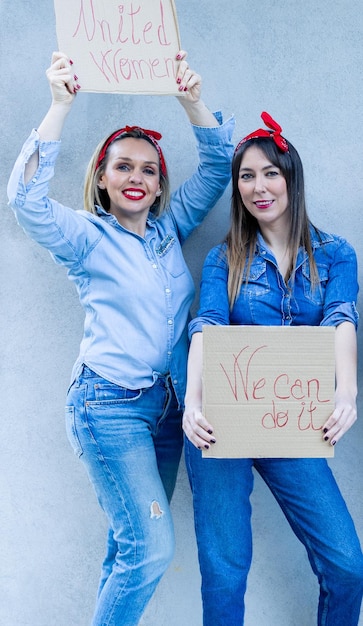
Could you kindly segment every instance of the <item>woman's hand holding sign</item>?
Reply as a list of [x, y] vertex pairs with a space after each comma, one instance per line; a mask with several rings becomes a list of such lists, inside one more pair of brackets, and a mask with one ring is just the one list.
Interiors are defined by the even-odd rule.
[[200, 75], [190, 68], [186, 60], [187, 52], [180, 50], [175, 58], [180, 61], [179, 67], [176, 78], [176, 81], [179, 86], [179, 91], [184, 94], [177, 98], [184, 108], [192, 124], [207, 127], [217, 127], [219, 124], [213, 113], [209, 110], [201, 99], [201, 88], [202, 80]]

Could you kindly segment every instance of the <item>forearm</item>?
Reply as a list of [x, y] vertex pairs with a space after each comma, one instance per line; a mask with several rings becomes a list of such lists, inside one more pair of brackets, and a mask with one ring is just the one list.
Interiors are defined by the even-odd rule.
[[[65, 120], [70, 110], [70, 105], [62, 104], [52, 103], [47, 113], [37, 130], [40, 141], [58, 141], [60, 140]], [[35, 151], [25, 166], [24, 175], [25, 185], [29, 182], [34, 175], [38, 168], [39, 162], [39, 158], [38, 151]]]
[[343, 322], [336, 328], [335, 335], [335, 353], [336, 375], [335, 407], [333, 412], [327, 421], [323, 426], [323, 436], [325, 441], [330, 442], [331, 445], [335, 445], [354, 423], [357, 418], [357, 408], [356, 404], [357, 388], [357, 348], [356, 333], [354, 325], [350, 322]]
[[216, 127], [219, 125], [218, 121], [202, 100], [196, 102], [192, 102], [185, 97], [178, 97], [177, 99], [183, 107], [190, 121], [193, 125], [205, 127]]
[[335, 351], [336, 373], [336, 394], [348, 394], [355, 398], [357, 395], [357, 340], [355, 328], [353, 324], [349, 322], [343, 322], [336, 328], [335, 335]]
[[185, 411], [183, 417], [183, 430], [190, 441], [199, 449], [203, 448], [207, 449], [216, 442], [213, 433], [213, 427], [202, 413], [202, 376], [203, 354], [203, 336], [201, 332], [198, 332], [193, 335], [189, 353], [188, 364], [188, 375], [187, 390], [185, 400]]
[[52, 102], [52, 103], [48, 111], [37, 130], [41, 141], [59, 141], [61, 137], [62, 132], [65, 121], [71, 109], [71, 104], [57, 103]]
[[198, 407], [200, 411], [202, 407], [202, 372], [203, 350], [203, 337], [202, 332], [198, 332], [193, 335], [189, 351], [188, 361], [187, 384], [185, 402], [186, 410], [189, 406], [191, 410]]
[[203, 220], [222, 195], [230, 181], [232, 156], [234, 147], [231, 139], [234, 128], [234, 117], [224, 122], [219, 112], [215, 112], [218, 126], [212, 128], [193, 125], [192, 130], [197, 143], [199, 163], [193, 175], [173, 192], [171, 200], [171, 209], [178, 225], [180, 239], [183, 243], [191, 233]]

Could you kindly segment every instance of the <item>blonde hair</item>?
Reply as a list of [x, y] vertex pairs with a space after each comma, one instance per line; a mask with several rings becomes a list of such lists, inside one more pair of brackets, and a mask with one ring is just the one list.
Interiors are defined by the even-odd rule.
[[[96, 215], [97, 213], [96, 205], [101, 207], [109, 213], [110, 205], [109, 197], [107, 191], [99, 188], [99, 182], [106, 169], [109, 152], [109, 148], [114, 143], [128, 137], [146, 140], [153, 146], [156, 152], [157, 151], [153, 143], [149, 140], [147, 136], [138, 130], [131, 130], [117, 137], [109, 145], [105, 155], [97, 169], [96, 166], [102, 149], [108, 137], [101, 141], [96, 148], [89, 162], [86, 172], [84, 186], [84, 209]], [[170, 186], [168, 174], [164, 175], [161, 170], [159, 158], [159, 170], [161, 195], [156, 198], [154, 203], [150, 208], [150, 212], [157, 217], [160, 217], [164, 211], [168, 208], [170, 201]]]

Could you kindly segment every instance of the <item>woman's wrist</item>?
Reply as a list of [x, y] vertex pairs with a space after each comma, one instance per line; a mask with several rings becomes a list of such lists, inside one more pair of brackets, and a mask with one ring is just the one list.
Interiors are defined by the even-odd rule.
[[201, 99], [195, 102], [191, 101], [184, 97], [177, 97], [187, 114], [190, 121], [193, 125], [205, 127], [219, 127], [219, 122]]
[[46, 115], [37, 130], [41, 141], [56, 141], [60, 140], [65, 120], [71, 109], [72, 103], [66, 103], [52, 102], [52, 103]]

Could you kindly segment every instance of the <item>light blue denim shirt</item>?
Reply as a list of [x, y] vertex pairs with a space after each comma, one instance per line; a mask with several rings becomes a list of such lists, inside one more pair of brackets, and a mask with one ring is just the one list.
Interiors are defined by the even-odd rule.
[[[79, 354], [72, 372], [72, 381], [83, 363], [107, 380], [131, 389], [145, 388], [152, 385], [158, 374], [170, 373], [179, 402], [183, 402], [186, 381], [187, 327], [190, 306], [194, 297], [194, 284], [183, 257], [181, 245], [219, 199], [229, 182], [233, 149], [231, 138], [234, 127], [233, 117], [224, 123], [217, 112], [219, 127], [211, 128], [192, 126], [198, 145], [200, 162], [196, 173], [171, 195], [170, 208], [157, 220], [150, 213], [144, 238], [123, 228], [114, 216], [100, 209], [98, 217], [84, 210], [75, 211], [47, 197], [49, 182], [53, 175], [60, 142], [40, 142], [37, 131], [33, 131], [26, 142], [16, 162], [8, 184], [9, 203], [13, 208], [19, 223], [30, 237], [49, 250], [55, 261], [68, 269], [68, 277], [75, 283], [85, 315], [84, 332]], [[39, 167], [31, 181], [24, 185], [24, 168], [30, 156], [39, 148]]]
[[212, 249], [205, 260], [202, 276], [200, 299], [200, 306], [197, 317], [189, 323], [189, 335], [201, 331], [203, 325], [285, 325], [336, 326], [347, 320], [357, 327], [358, 317], [356, 303], [358, 291], [356, 254], [352, 246], [340, 237], [328, 234], [311, 227], [312, 248], [320, 280], [318, 287], [312, 288], [307, 251], [301, 247], [298, 254], [294, 283], [286, 284], [278, 269], [274, 256], [259, 233], [255, 254], [251, 264], [248, 285], [243, 284], [240, 293], [230, 312], [227, 293], [228, 267], [226, 253], [226, 245], [222, 244]]

